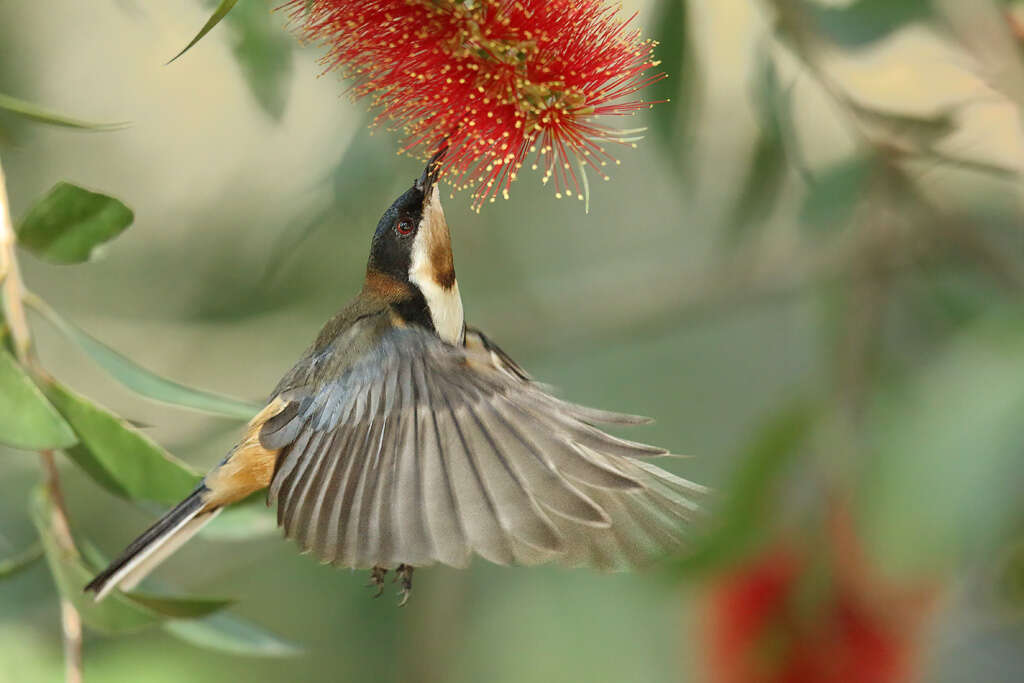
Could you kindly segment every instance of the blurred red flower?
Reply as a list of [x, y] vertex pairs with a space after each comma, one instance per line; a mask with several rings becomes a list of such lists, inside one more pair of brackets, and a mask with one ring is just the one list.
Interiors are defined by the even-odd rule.
[[772, 548], [716, 581], [710, 591], [705, 625], [708, 678], [714, 683], [901, 683], [914, 680], [919, 640], [938, 592], [930, 580], [908, 587], [897, 587], [879, 580], [866, 564], [850, 525], [843, 523], [831, 534], [824, 558], [818, 550], [785, 544]]
[[330, 46], [324, 63], [355, 79], [354, 96], [368, 97], [379, 112], [377, 123], [389, 121], [405, 134], [402, 149], [426, 158], [447, 141], [449, 148], [443, 169], [458, 188], [472, 187], [475, 208], [499, 193], [507, 197], [509, 186], [530, 155], [533, 168], [544, 167], [544, 181], [553, 180], [557, 196], [582, 193], [586, 183], [584, 165], [607, 180], [603, 166], [614, 160], [604, 145], [610, 142], [628, 143], [623, 134], [596, 121], [595, 116], [628, 114], [651, 105], [630, 96], [665, 75], [647, 73], [655, 64], [650, 41], [640, 41], [639, 32], [599, 0], [290, 0], [286, 5], [304, 37]]

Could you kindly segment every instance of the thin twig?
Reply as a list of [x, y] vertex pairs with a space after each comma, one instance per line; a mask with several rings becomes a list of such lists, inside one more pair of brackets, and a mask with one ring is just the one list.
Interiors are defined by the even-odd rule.
[[25, 364], [30, 363], [31, 349], [31, 337], [21, 297], [23, 288], [15, 250], [16, 238], [11, 217], [3, 166], [0, 162], [0, 301], [3, 309], [4, 317], [14, 342], [15, 353], [19, 361]]
[[[38, 368], [33, 353], [32, 339], [23, 304], [24, 288], [19, 271], [15, 248], [16, 240], [10, 209], [2, 163], [0, 163], [0, 304], [13, 341], [16, 357], [25, 367], [34, 372]], [[56, 542], [63, 552], [74, 555], [78, 553], [74, 543], [53, 452], [48, 450], [39, 452], [47, 489], [52, 505], [52, 528]], [[60, 600], [65, 661], [65, 683], [82, 683], [83, 677], [82, 652], [82, 628], [81, 617], [70, 601], [62, 596]]]

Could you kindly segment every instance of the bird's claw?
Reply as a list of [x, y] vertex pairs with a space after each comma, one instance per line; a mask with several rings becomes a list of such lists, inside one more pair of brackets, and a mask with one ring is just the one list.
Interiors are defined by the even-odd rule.
[[411, 565], [401, 564], [396, 570], [396, 575], [392, 582], [400, 581], [401, 585], [399, 607], [404, 607], [410, 598], [412, 587], [412, 577], [414, 569]]
[[376, 587], [377, 591], [372, 597], [377, 598], [381, 596], [384, 590], [384, 580], [387, 573], [388, 569], [376, 565], [371, 571], [370, 578], [370, 582], [365, 586], [370, 587]]

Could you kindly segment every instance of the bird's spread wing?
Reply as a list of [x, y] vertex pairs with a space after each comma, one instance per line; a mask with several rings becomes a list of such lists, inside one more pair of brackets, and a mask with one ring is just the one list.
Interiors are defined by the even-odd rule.
[[354, 567], [444, 564], [464, 567], [474, 552], [495, 563], [535, 564], [548, 561], [613, 569], [635, 566], [679, 546], [683, 524], [697, 509], [690, 499], [704, 489], [651, 465], [646, 459], [666, 451], [608, 435], [591, 425], [596, 422], [632, 423], [642, 419], [582, 407], [557, 399], [493, 356], [508, 358], [480, 335], [482, 347], [455, 348], [423, 330], [397, 327], [384, 334], [378, 344], [336, 378], [320, 383], [315, 391], [293, 386], [284, 396], [287, 406], [264, 425], [260, 438], [266, 449], [282, 449], [268, 494], [286, 534], [325, 562]]

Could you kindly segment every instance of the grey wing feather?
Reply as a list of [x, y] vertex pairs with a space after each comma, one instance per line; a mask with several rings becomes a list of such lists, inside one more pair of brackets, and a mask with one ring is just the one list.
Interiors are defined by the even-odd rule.
[[705, 490], [646, 461], [667, 451], [605, 434], [595, 423], [636, 424], [646, 419], [578, 406], [551, 396], [478, 331], [468, 330], [466, 349], [449, 346], [424, 330], [396, 327], [337, 377], [318, 383], [316, 390], [291, 384], [281, 396], [289, 404], [263, 427], [261, 442], [282, 452], [268, 494], [286, 534], [324, 561], [350, 567], [445, 564], [464, 568], [474, 553], [499, 564], [553, 562], [618, 570], [643, 564], [680, 546], [685, 525], [698, 510], [694, 502]]

